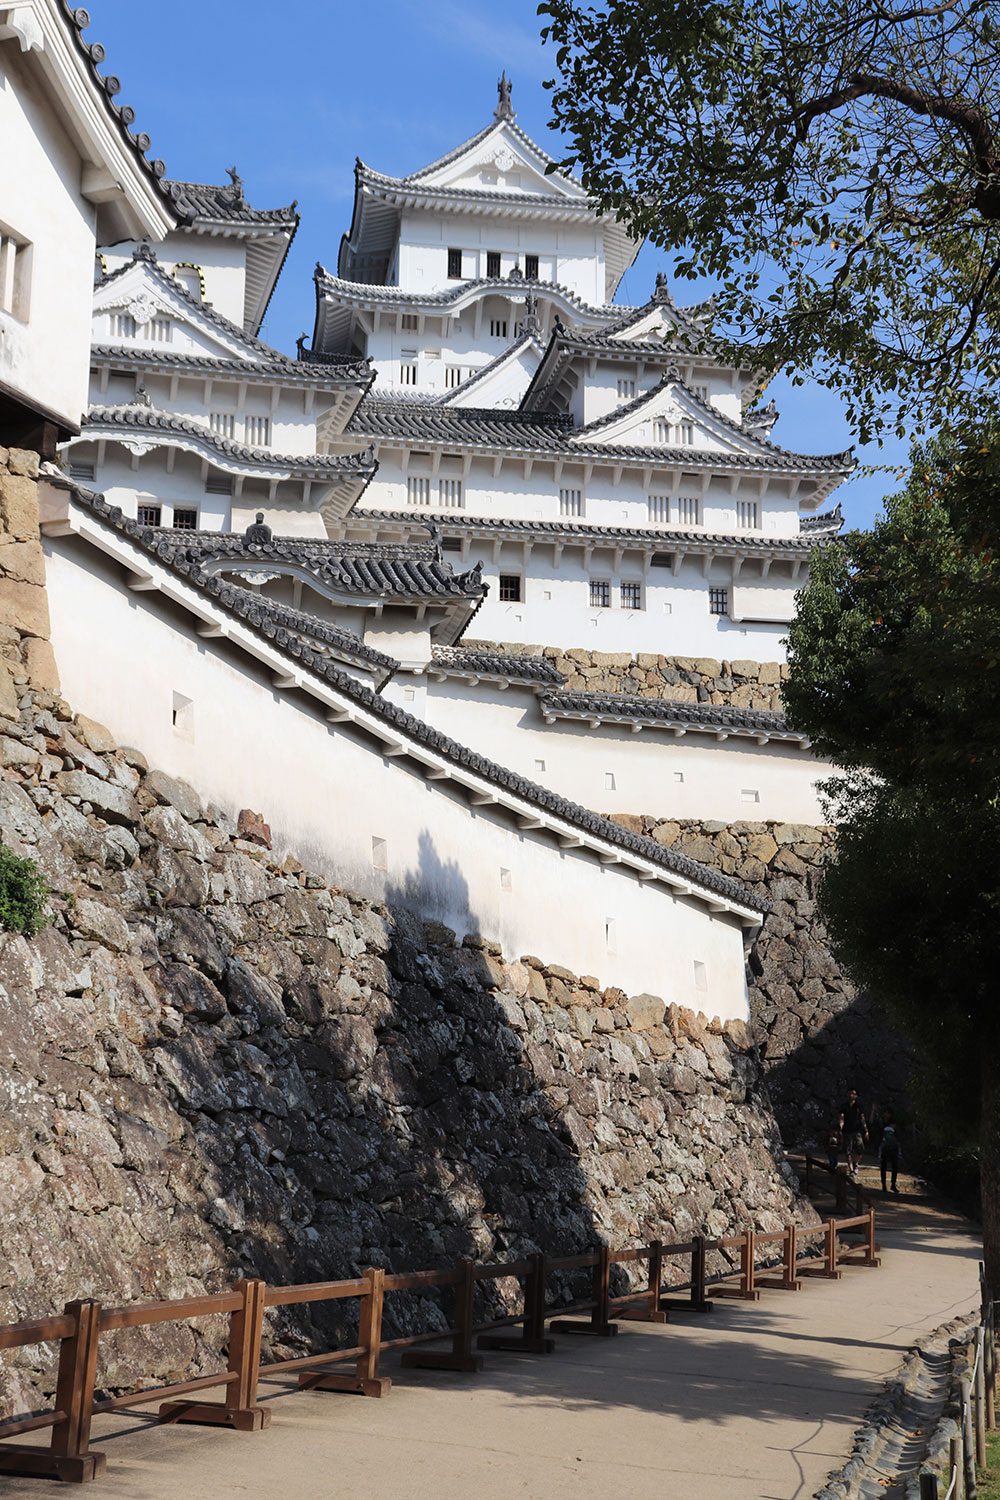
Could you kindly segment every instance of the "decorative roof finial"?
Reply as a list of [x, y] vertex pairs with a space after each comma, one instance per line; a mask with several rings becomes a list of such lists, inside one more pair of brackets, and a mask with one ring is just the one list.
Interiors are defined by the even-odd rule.
[[306, 359], [307, 352], [305, 347], [308, 337], [308, 333], [303, 333], [296, 339], [297, 357], [301, 362]]
[[671, 301], [666, 274], [662, 271], [656, 272], [654, 292], [652, 299], [654, 303], [665, 303]]
[[496, 121], [502, 120], [513, 121], [516, 116], [511, 103], [512, 83], [508, 78], [504, 69], [497, 84], [498, 98], [498, 103], [494, 112]]
[[538, 314], [538, 300], [535, 294], [529, 291], [525, 298], [525, 315], [521, 325], [523, 334], [539, 335], [541, 331], [541, 326]]
[[235, 165], [226, 169], [226, 173], [230, 177], [232, 194], [237, 203], [241, 204], [245, 202], [243, 187], [243, 180], [239, 174]]
[[273, 535], [271, 528], [264, 523], [264, 512], [257, 512], [255, 522], [248, 527], [244, 534], [244, 544], [248, 547], [267, 545], [272, 541]]

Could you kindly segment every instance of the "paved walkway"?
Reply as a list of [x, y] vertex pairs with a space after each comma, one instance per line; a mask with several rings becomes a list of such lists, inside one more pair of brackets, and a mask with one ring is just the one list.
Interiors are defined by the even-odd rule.
[[[810, 1279], [799, 1294], [764, 1292], [760, 1304], [721, 1303], [709, 1316], [677, 1315], [662, 1329], [626, 1323], [615, 1341], [563, 1340], [548, 1359], [491, 1354], [481, 1375], [465, 1377], [386, 1369], [399, 1380], [384, 1401], [317, 1393], [278, 1396], [282, 1386], [266, 1385], [262, 1397], [276, 1400], [272, 1427], [247, 1436], [190, 1427], [161, 1428], [138, 1416], [98, 1419], [94, 1438], [108, 1455], [108, 1471], [97, 1492], [111, 1500], [228, 1500], [232, 1497], [275, 1497], [285, 1500], [584, 1500], [808, 1500], [846, 1456], [866, 1406], [916, 1338], [977, 1303], [977, 1246], [964, 1222], [927, 1206], [889, 1202], [880, 1232], [883, 1269], [847, 1268], [839, 1284]], [[66, 1500], [66, 1487], [24, 1480], [3, 1480], [2, 1495]]]

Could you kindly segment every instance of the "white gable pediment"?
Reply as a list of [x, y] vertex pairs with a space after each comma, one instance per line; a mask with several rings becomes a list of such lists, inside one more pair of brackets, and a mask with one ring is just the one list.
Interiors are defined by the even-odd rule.
[[679, 381], [667, 379], [649, 392], [624, 405], [618, 414], [613, 413], [581, 429], [576, 436], [576, 441], [611, 446], [674, 449], [691, 448], [695, 451], [747, 456], [758, 455], [764, 450], [760, 443], [708, 407]]
[[477, 191], [526, 193], [566, 199], [571, 202], [587, 199], [584, 190], [560, 173], [546, 176], [545, 169], [551, 159], [508, 121], [501, 120], [484, 135], [474, 138], [450, 157], [415, 175], [415, 179], [428, 186]]
[[518, 407], [541, 361], [543, 350], [533, 338], [514, 345], [475, 376], [467, 380], [448, 396], [442, 404], [452, 407], [462, 407], [512, 410]]
[[[95, 345], [116, 345], [166, 349], [173, 353], [219, 359], [238, 359], [252, 364], [260, 361], [261, 355], [234, 325], [232, 330], [197, 305], [174, 280], [153, 262], [137, 260], [95, 288], [93, 311], [92, 340]], [[169, 322], [169, 334], [164, 338], [163, 320]]]
[[625, 343], [636, 341], [655, 341], [661, 339], [669, 344], [678, 333], [678, 322], [669, 309], [661, 304], [652, 307], [640, 318], [625, 328], [609, 333], [608, 339]]

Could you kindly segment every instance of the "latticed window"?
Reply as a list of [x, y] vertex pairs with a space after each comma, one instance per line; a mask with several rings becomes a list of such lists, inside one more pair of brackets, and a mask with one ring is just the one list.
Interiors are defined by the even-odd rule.
[[538, 280], [539, 276], [539, 258], [537, 254], [526, 254], [525, 259], [525, 276], [527, 280]]
[[461, 279], [462, 275], [462, 250], [459, 248], [449, 248], [447, 254], [447, 274], [450, 279]]
[[169, 318], [154, 318], [147, 324], [149, 341], [165, 343], [172, 342], [173, 334], [173, 324]]
[[521, 579], [519, 575], [501, 575], [499, 577], [499, 598], [501, 602], [521, 602]]
[[121, 312], [113, 312], [110, 319], [112, 336], [118, 338], [135, 338], [137, 333], [137, 327], [135, 319], [130, 314]]
[[401, 319], [401, 327], [403, 331], [417, 331], [418, 327], [418, 315], [410, 313], [403, 313]]
[[669, 446], [671, 442], [671, 428], [669, 423], [663, 419], [655, 419], [653, 427], [654, 442], [659, 445]]
[[679, 496], [676, 503], [678, 525], [686, 527], [700, 525], [700, 502], [698, 497], [686, 496]]
[[728, 588], [714, 587], [709, 589], [709, 602], [710, 614], [716, 616], [724, 616], [728, 614]]
[[486, 273], [489, 278], [499, 278], [501, 274], [501, 254], [497, 251], [488, 251], [486, 259]]
[[642, 586], [640, 582], [624, 581], [620, 585], [620, 600], [622, 609], [637, 610], [642, 609]]
[[161, 526], [162, 512], [161, 506], [157, 504], [139, 504], [137, 508], [137, 519], [140, 526], [157, 527]]
[[430, 490], [431, 482], [429, 477], [423, 476], [407, 476], [407, 500], [410, 505], [429, 506], [430, 502]]
[[462, 376], [462, 371], [460, 366], [449, 365], [445, 366], [444, 377], [444, 384], [447, 389], [452, 389], [456, 388], [461, 384]]
[[582, 517], [584, 513], [584, 500], [581, 488], [560, 488], [560, 517]]
[[400, 356], [400, 384], [406, 386], [417, 386], [417, 350], [403, 349]]
[[464, 508], [463, 481], [459, 478], [441, 478], [438, 482], [438, 502], [441, 507], [455, 509]]
[[669, 504], [669, 497], [665, 495], [650, 495], [647, 500], [648, 516], [649, 522], [655, 524], [668, 524], [670, 519]]
[[223, 438], [233, 440], [235, 435], [235, 415], [231, 413], [219, 412], [211, 412], [210, 417], [210, 426], [212, 431]]
[[598, 608], [609, 608], [611, 601], [611, 581], [590, 579], [590, 606]]
[[759, 525], [759, 509], [757, 501], [738, 501], [736, 506], [737, 524], [741, 529], [757, 529]]
[[231, 495], [233, 491], [233, 477], [223, 474], [215, 473], [208, 476], [205, 483], [205, 493], [219, 495]]
[[70, 463], [70, 476], [74, 479], [86, 483], [93, 482], [96, 478], [96, 464], [91, 461], [78, 460]]
[[620, 400], [629, 400], [634, 399], [636, 392], [636, 383], [634, 379], [624, 378], [618, 378], [616, 383], [617, 395]]
[[197, 530], [198, 518], [198, 511], [194, 508], [174, 508], [172, 525], [174, 529], [183, 530]]
[[681, 445], [690, 446], [694, 444], [694, 424], [690, 421], [681, 421], [676, 428], [676, 442]]
[[496, 338], [506, 338], [508, 331], [508, 323], [506, 319], [490, 319], [490, 336]]
[[246, 416], [246, 441], [249, 446], [258, 448], [269, 446], [271, 441], [271, 420], [269, 416]]

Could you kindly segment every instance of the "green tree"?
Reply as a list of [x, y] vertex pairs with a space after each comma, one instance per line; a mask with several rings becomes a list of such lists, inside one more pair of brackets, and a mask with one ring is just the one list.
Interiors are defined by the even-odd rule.
[[555, 45], [554, 122], [572, 144], [561, 165], [577, 172], [599, 204], [675, 255], [678, 276], [710, 279], [715, 287], [713, 335], [733, 358], [750, 343], [763, 370], [804, 371], [842, 395], [863, 439], [908, 421], [928, 427], [972, 416], [995, 397], [1000, 358], [1000, 63], [994, 0], [929, 3], [888, 0], [545, 0], [543, 36]]
[[0, 844], [0, 929], [33, 936], [45, 925], [46, 917], [45, 909], [48, 887], [38, 868], [32, 860], [15, 855], [7, 846]]
[[951, 449], [941, 442], [917, 453], [907, 489], [890, 499], [871, 533], [850, 533], [840, 545], [815, 555], [789, 639], [790, 678], [784, 692], [787, 713], [844, 774], [828, 785], [839, 850], [820, 891], [820, 910], [840, 958], [856, 983], [888, 1006], [915, 1041], [929, 1090], [923, 1105], [928, 1114], [943, 1114], [953, 1138], [967, 1130], [978, 1137], [985, 1254], [991, 1284], [1000, 1290], [1000, 599], [1000, 434], [991, 434], [969, 448]]

